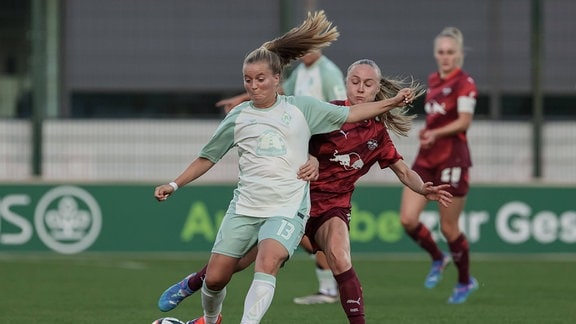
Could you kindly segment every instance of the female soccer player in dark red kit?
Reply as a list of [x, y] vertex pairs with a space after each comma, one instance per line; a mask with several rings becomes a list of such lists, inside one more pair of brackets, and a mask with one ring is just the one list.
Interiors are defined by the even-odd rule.
[[434, 288], [441, 279], [444, 268], [452, 259], [458, 271], [458, 282], [447, 303], [458, 304], [465, 302], [471, 293], [478, 288], [478, 281], [469, 274], [469, 245], [465, 236], [459, 229], [458, 220], [464, 208], [469, 186], [469, 169], [472, 165], [467, 140], [466, 133], [472, 121], [476, 102], [477, 91], [474, 81], [462, 68], [464, 54], [462, 33], [457, 28], [447, 27], [434, 40], [434, 54], [438, 70], [429, 76], [425, 107], [427, 116], [425, 128], [419, 132], [420, 148], [412, 168], [426, 181], [450, 185], [449, 192], [454, 196], [453, 203], [447, 206], [439, 206], [440, 222], [441, 230], [448, 243], [450, 255], [441, 251], [426, 226], [419, 221], [419, 216], [427, 203], [425, 199], [408, 188], [404, 188], [401, 206], [401, 222], [409, 236], [432, 257], [432, 266], [425, 280], [425, 287]]

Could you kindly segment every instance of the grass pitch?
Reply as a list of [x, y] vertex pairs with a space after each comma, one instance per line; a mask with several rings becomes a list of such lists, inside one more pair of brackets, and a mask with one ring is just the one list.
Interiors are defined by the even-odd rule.
[[[0, 324], [53, 323], [87, 324], [106, 323], [150, 323], [156, 318], [167, 316], [189, 320], [202, 314], [199, 295], [193, 295], [172, 312], [162, 313], [156, 307], [157, 298], [164, 289], [204, 264], [209, 255], [123, 254], [84, 254], [72, 256], [61, 256], [49, 254], [0, 254]], [[456, 271], [452, 264], [447, 269], [442, 282], [433, 290], [424, 289], [423, 280], [430, 263], [422, 254], [417, 257], [371, 256], [356, 254], [353, 262], [363, 284], [367, 323], [523, 323], [576, 323], [576, 261], [573, 255], [551, 259], [542, 257], [486, 258], [472, 255], [472, 273], [480, 281], [480, 288], [464, 305], [447, 305], [446, 301], [456, 281]], [[314, 293], [317, 288], [313, 261], [303, 254], [298, 254], [280, 271], [274, 300], [262, 323], [278, 324], [287, 323], [348, 323], [339, 303], [333, 304], [303, 306], [292, 303], [294, 297]], [[224, 306], [224, 323], [239, 323], [242, 313], [244, 297], [249, 287], [253, 272], [251, 268], [235, 275], [229, 286]]]

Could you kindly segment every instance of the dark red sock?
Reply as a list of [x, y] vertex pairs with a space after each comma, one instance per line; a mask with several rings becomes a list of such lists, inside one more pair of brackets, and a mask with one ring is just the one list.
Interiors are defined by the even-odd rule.
[[469, 267], [469, 245], [467, 240], [464, 234], [461, 234], [457, 239], [452, 242], [448, 242], [449, 247], [451, 254], [453, 262], [458, 270], [458, 282], [462, 284], [468, 284], [470, 280]]
[[364, 304], [361, 284], [353, 268], [350, 268], [349, 270], [334, 277], [338, 285], [341, 304], [348, 318], [350, 324], [365, 324], [364, 308]]
[[411, 232], [406, 231], [407, 234], [421, 247], [431, 256], [432, 260], [441, 260], [443, 256], [442, 252], [438, 247], [435, 241], [434, 241], [430, 232], [423, 223], [419, 223], [417, 227]]
[[195, 275], [189, 278], [188, 283], [188, 287], [193, 291], [199, 291], [202, 287], [206, 272], [207, 266], [206, 264], [202, 269], [198, 271]]

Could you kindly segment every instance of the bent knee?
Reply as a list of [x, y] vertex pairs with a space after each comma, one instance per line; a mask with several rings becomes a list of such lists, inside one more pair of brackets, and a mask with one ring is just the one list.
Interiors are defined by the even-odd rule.
[[339, 250], [333, 250], [326, 254], [331, 270], [334, 274], [338, 274], [346, 271], [352, 267], [351, 260], [351, 256], [349, 251]]
[[416, 229], [418, 226], [420, 222], [418, 217], [414, 217], [410, 215], [405, 214], [401, 214], [400, 218], [400, 222], [403, 227], [406, 231], [410, 232]]
[[219, 291], [225, 288], [229, 281], [230, 280], [226, 280], [223, 278], [212, 278], [206, 277], [204, 281], [205, 286], [209, 289], [215, 291]]

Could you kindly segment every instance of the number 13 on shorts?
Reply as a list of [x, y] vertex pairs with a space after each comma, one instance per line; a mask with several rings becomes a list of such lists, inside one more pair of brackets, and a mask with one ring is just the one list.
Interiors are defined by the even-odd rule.
[[281, 224], [276, 234], [286, 240], [289, 240], [292, 236], [295, 230], [295, 226], [287, 221], [286, 220], [282, 220]]

